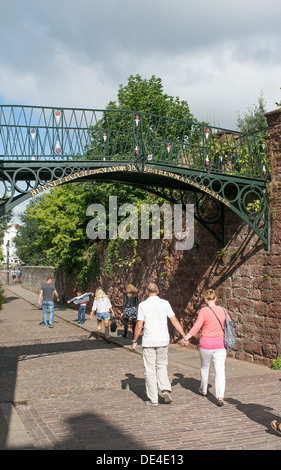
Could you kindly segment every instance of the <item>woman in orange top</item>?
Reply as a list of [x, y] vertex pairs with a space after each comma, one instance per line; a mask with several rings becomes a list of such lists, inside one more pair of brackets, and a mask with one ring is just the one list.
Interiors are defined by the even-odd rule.
[[218, 407], [224, 404], [223, 400], [225, 389], [225, 369], [226, 349], [224, 343], [224, 333], [222, 328], [225, 321], [225, 313], [223, 308], [215, 304], [217, 299], [215, 293], [212, 289], [209, 289], [204, 296], [207, 307], [204, 307], [199, 311], [197, 320], [189, 332], [182, 341], [182, 345], [187, 345], [190, 338], [196, 335], [201, 328], [202, 328], [199, 344], [200, 355], [201, 359], [201, 383], [199, 393], [205, 396], [207, 395], [209, 372], [211, 359], [213, 359], [215, 370], [215, 388]]

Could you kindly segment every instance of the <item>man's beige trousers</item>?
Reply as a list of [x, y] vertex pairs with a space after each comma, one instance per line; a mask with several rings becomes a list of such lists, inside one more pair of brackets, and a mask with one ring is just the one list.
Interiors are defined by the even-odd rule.
[[148, 399], [153, 403], [158, 403], [158, 387], [162, 393], [163, 390], [171, 391], [171, 385], [168, 376], [167, 368], [168, 364], [168, 346], [163, 347], [145, 347], [143, 348], [144, 374], [146, 387], [146, 391]]

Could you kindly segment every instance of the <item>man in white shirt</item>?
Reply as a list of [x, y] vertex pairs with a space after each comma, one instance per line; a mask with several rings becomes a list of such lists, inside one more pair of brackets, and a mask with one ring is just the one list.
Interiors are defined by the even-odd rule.
[[167, 366], [168, 364], [168, 353], [169, 335], [167, 318], [169, 318], [172, 324], [181, 335], [185, 337], [183, 329], [176, 317], [169, 302], [158, 297], [159, 290], [156, 284], [151, 282], [147, 287], [148, 298], [139, 304], [138, 311], [138, 317], [133, 342], [132, 349], [135, 350], [137, 346], [137, 340], [143, 328], [144, 328], [142, 343], [143, 349], [143, 361], [144, 361], [146, 392], [149, 399], [145, 404], [154, 406], [158, 405], [158, 386], [166, 403], [171, 403], [171, 385], [168, 376]]

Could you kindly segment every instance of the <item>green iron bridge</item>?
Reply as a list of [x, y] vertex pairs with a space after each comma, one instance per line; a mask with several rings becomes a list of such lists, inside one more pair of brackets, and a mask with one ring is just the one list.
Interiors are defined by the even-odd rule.
[[0, 215], [4, 214], [22, 202], [60, 184], [82, 181], [112, 182], [136, 186], [161, 196], [170, 203], [194, 204], [195, 218], [206, 227], [219, 242], [224, 247], [224, 210], [225, 206], [237, 214], [262, 240], [267, 251], [269, 244], [269, 233], [267, 187], [269, 180], [267, 141], [258, 135], [248, 135], [195, 122], [188, 122], [172, 118], [128, 111], [58, 108], [12, 105], [1, 105], [0, 110]]

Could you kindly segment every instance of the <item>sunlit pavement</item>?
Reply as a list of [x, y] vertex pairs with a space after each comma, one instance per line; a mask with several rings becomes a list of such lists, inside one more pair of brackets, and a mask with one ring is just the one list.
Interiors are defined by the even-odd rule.
[[199, 395], [200, 363], [198, 351], [170, 344], [169, 353], [169, 373], [172, 385], [173, 403], [166, 405], [160, 397], [158, 407], [147, 407], [144, 403], [146, 396], [144, 389], [143, 368], [140, 344], [136, 353], [131, 351], [131, 337], [124, 339], [122, 329], [111, 335], [111, 343], [96, 340], [96, 322], [88, 317], [84, 325], [77, 324], [77, 310], [56, 308], [54, 329], [44, 328], [41, 323], [42, 311], [37, 306], [38, 296], [21, 288], [18, 283], [6, 290], [7, 300], [0, 314], [1, 367], [0, 378], [1, 393], [0, 402], [0, 449], [45, 449], [142, 450], [174, 450], [178, 452], [185, 450], [281, 450], [281, 437], [272, 430], [270, 424], [273, 419], [281, 419], [281, 371], [273, 371], [267, 367], [228, 358], [226, 364], [226, 387], [225, 406], [218, 409], [214, 395], [214, 374], [211, 370], [208, 398]]

